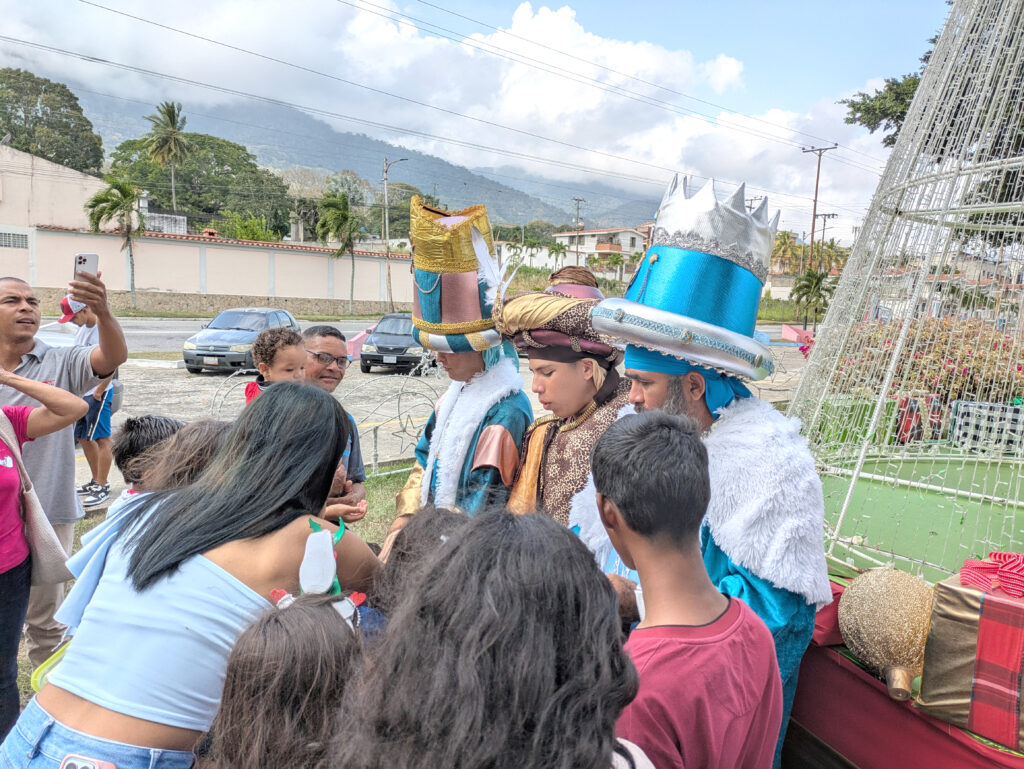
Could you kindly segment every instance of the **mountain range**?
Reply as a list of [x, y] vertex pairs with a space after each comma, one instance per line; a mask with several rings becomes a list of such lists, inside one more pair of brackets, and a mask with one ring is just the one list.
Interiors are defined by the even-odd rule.
[[[246, 146], [262, 166], [283, 170], [300, 166], [330, 173], [348, 168], [377, 186], [381, 178], [384, 159], [408, 158], [406, 162], [392, 166], [388, 180], [407, 183], [438, 197], [444, 206], [455, 209], [475, 203], [485, 204], [494, 224], [523, 224], [539, 219], [558, 225], [576, 222], [574, 197], [583, 197], [580, 218], [585, 227], [631, 226], [652, 219], [659, 200], [640, 198], [610, 185], [530, 178], [524, 169], [505, 167], [470, 169], [437, 157], [360, 134], [339, 131], [300, 110], [278, 105], [234, 103], [194, 111], [184, 104], [188, 131], [211, 134]], [[120, 142], [146, 134], [151, 125], [142, 117], [155, 111], [155, 105], [93, 92], [85, 86], [69, 85], [78, 97], [84, 112], [103, 139], [104, 151], [109, 154]]]

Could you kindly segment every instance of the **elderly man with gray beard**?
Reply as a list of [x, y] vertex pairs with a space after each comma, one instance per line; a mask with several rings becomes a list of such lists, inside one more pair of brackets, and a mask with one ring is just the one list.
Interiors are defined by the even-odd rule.
[[[700, 425], [708, 455], [712, 497], [700, 533], [705, 568], [719, 592], [742, 599], [766, 623], [774, 638], [784, 695], [783, 721], [774, 763], [777, 767], [802, 657], [812, 637], [816, 609], [831, 602], [824, 548], [824, 502], [821, 484], [798, 420], [788, 418], [771, 405], [753, 396], [742, 380], [755, 381], [772, 375], [771, 352], [754, 339], [754, 329], [777, 220], [768, 221], [766, 201], [753, 213], [745, 210], [742, 185], [728, 200], [719, 202], [712, 181], [695, 191], [674, 178], [662, 202], [652, 234], [652, 244], [633, 277], [624, 299], [607, 299], [592, 310], [594, 328], [625, 347], [625, 370], [631, 382], [630, 402], [637, 411], [658, 409], [692, 418]], [[585, 499], [579, 499], [571, 519], [608, 573], [631, 577], [597, 526]]]

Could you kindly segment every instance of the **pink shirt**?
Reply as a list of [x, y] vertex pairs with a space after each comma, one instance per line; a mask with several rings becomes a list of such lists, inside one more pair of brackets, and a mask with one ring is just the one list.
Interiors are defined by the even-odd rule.
[[770, 769], [782, 718], [782, 687], [772, 636], [762, 621], [740, 599], [731, 598], [729, 607], [720, 618], [705, 626], [662, 626], [633, 630], [626, 646], [639, 672], [640, 686], [637, 698], [624, 710], [616, 726], [616, 736], [636, 743], [659, 769]]
[[[22, 563], [29, 556], [29, 548], [24, 535], [20, 496], [21, 483], [17, 465], [6, 444], [0, 440], [0, 573], [3, 573]], [[29, 441], [26, 435], [28, 417], [34, 407], [26, 406], [2, 406], [3, 413], [12, 424], [19, 443], [19, 448]]]

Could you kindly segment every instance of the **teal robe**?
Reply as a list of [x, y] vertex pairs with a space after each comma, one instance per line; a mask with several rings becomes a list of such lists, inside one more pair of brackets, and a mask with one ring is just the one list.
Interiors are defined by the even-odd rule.
[[[494, 506], [503, 506], [507, 503], [518, 459], [522, 455], [523, 439], [526, 430], [533, 421], [532, 405], [525, 393], [521, 389], [501, 400], [490, 408], [478, 426], [468, 447], [459, 480], [454, 506], [471, 516], [484, 509]], [[512, 467], [513, 474], [510, 478], [508, 461], [493, 463], [494, 455], [477, 456], [481, 435], [490, 426], [497, 426], [507, 431], [515, 450], [515, 461]], [[436, 410], [431, 415], [415, 450], [416, 462], [425, 470], [429, 455], [429, 449], [436, 422]], [[433, 502], [438, 480], [438, 469], [439, 459], [435, 457], [429, 502]]]

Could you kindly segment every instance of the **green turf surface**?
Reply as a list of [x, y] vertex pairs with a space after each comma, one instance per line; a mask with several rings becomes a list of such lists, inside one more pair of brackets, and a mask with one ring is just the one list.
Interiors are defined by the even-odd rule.
[[[1019, 459], [983, 460], [965, 456], [942, 456], [925, 452], [905, 454], [902, 458], [868, 458], [856, 483], [839, 532], [841, 538], [860, 538], [859, 544], [837, 544], [832, 554], [862, 569], [874, 565], [872, 558], [918, 571], [928, 580], [937, 580], [959, 569], [966, 557], [985, 557], [991, 550], [1024, 551], [1024, 465]], [[826, 502], [826, 519], [834, 528], [851, 486], [852, 476], [836, 471], [853, 468], [852, 460], [842, 467], [821, 472]], [[923, 562], [925, 567], [915, 567], [911, 562]]]

